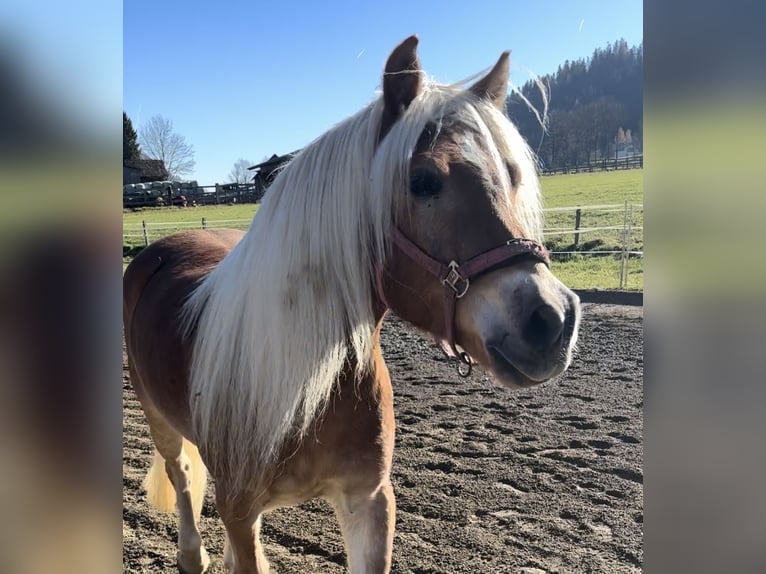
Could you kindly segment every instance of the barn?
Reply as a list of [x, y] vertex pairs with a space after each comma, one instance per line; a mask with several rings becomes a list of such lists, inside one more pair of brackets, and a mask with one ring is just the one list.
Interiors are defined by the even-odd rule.
[[146, 159], [140, 159], [136, 160], [123, 160], [123, 185], [152, 182], [157, 181], [166, 181], [169, 177], [168, 172], [162, 160]]
[[273, 154], [269, 159], [265, 161], [247, 168], [249, 170], [254, 171], [253, 180], [255, 184], [258, 198], [260, 200], [268, 187], [271, 184], [282, 167], [295, 157], [300, 150], [297, 150], [286, 154], [280, 155]]

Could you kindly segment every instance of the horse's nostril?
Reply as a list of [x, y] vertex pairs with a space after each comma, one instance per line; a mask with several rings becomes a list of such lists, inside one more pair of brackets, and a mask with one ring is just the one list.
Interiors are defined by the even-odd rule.
[[524, 336], [528, 343], [533, 346], [542, 349], [546, 349], [558, 340], [562, 333], [564, 326], [564, 316], [549, 305], [542, 305], [535, 310], [531, 315], [524, 330]]

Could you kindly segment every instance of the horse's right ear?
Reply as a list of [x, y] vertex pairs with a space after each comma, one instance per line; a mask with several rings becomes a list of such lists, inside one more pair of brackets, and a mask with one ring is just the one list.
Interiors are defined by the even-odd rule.
[[384, 108], [379, 136], [379, 140], [381, 140], [422, 89], [422, 72], [417, 54], [418, 35], [412, 35], [397, 46], [388, 58], [384, 71], [383, 80], [383, 88]]

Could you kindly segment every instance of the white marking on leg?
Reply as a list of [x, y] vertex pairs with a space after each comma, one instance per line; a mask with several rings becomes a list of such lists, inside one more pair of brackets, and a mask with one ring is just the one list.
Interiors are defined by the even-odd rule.
[[371, 494], [365, 495], [344, 495], [336, 504], [336, 510], [343, 534], [348, 556], [349, 570], [350, 574], [387, 574], [390, 569], [395, 516], [395, 504], [392, 487], [388, 481]]
[[186, 574], [200, 574], [206, 570], [209, 564], [209, 558], [203, 546], [197, 523], [198, 518], [195, 514], [193, 502], [191, 467], [191, 460], [183, 451], [176, 460], [166, 462], [166, 468], [176, 491], [177, 506], [179, 518], [178, 543], [178, 567]]

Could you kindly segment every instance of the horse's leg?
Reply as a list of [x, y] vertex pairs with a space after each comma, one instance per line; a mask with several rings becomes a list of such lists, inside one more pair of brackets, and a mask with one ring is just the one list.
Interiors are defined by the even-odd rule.
[[179, 569], [186, 574], [195, 574], [205, 572], [209, 564], [209, 558], [203, 545], [198, 527], [202, 500], [195, 504], [193, 491], [199, 486], [192, 484], [196, 480], [205, 481], [205, 475], [200, 476], [196, 474], [192, 477], [191, 467], [195, 464], [191, 458], [200, 456], [197, 452], [186, 454], [187, 447], [197, 449], [184, 440], [182, 450], [176, 458], [170, 459], [166, 458], [166, 470], [176, 491], [179, 520], [178, 549], [177, 560]]
[[217, 491], [216, 497], [218, 510], [226, 530], [226, 536], [224, 546], [224, 564], [233, 574], [268, 574], [270, 569], [260, 541], [260, 531], [261, 521], [260, 510], [253, 510], [243, 515], [243, 508], [254, 507], [260, 509], [260, 505], [242, 503], [234, 505], [223, 501], [224, 495]]
[[[179, 517], [177, 562], [179, 570], [185, 574], [200, 574], [208, 570], [209, 558], [201, 540], [198, 524], [206, 482], [206, 471], [196, 448], [171, 427], [151, 405], [142, 403], [157, 451], [164, 461], [164, 469], [175, 493], [175, 501]], [[164, 497], [159, 491], [168, 487], [161, 475], [161, 468], [153, 468], [150, 473], [145, 484], [149, 498], [158, 499]], [[155, 459], [154, 465], [162, 464], [160, 460]], [[170, 512], [173, 508], [159, 508]]]
[[332, 501], [343, 533], [348, 558], [349, 572], [353, 574], [387, 574], [390, 570], [395, 517], [395, 501], [392, 487], [387, 477], [374, 491], [353, 489], [343, 493]]

